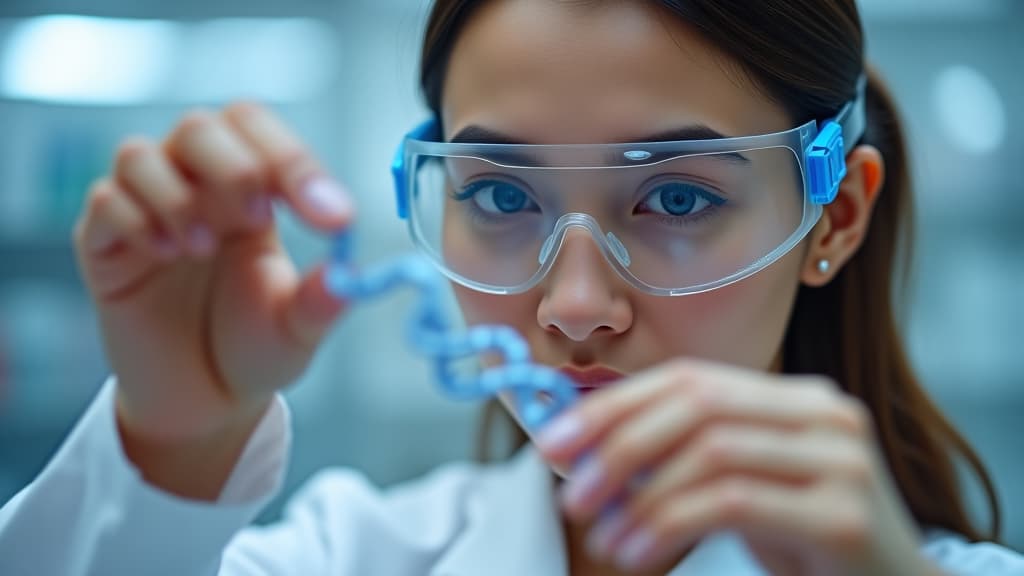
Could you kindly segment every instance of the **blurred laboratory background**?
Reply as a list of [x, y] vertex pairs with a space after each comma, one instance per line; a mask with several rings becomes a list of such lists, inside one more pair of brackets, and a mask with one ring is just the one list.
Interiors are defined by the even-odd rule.
[[[0, 5], [0, 503], [31, 481], [55, 450], [107, 375], [95, 318], [77, 272], [68, 236], [90, 182], [107, 170], [116, 144], [127, 134], [161, 137], [190, 106], [215, 106], [240, 96], [265, 101], [287, 119], [355, 193], [360, 207], [359, 260], [375, 261], [410, 250], [404, 225], [396, 218], [388, 169], [394, 148], [406, 131], [425, 116], [416, 87], [418, 53], [427, 0], [4, 0]], [[987, 460], [1003, 502], [1007, 543], [1024, 550], [1024, 187], [1024, 32], [1024, 2], [1013, 0], [861, 0], [871, 57], [888, 79], [905, 116], [918, 191], [917, 252], [912, 286], [902, 312], [914, 362], [935, 397]], [[357, 467], [377, 484], [388, 485], [414, 477], [447, 460], [471, 457], [480, 406], [449, 401], [435, 390], [424, 363], [403, 347], [403, 320], [411, 299], [405, 294], [356, 308], [333, 332], [303, 380], [288, 390], [296, 434], [286, 491], [261, 517], [273, 520], [286, 496], [322, 466]], [[279, 212], [287, 244], [302, 267], [323, 259], [327, 240]]]

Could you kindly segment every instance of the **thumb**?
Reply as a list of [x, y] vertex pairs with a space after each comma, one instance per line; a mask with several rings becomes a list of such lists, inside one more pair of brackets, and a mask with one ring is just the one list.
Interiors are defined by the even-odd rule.
[[287, 331], [299, 344], [310, 349], [315, 348], [335, 320], [346, 307], [346, 302], [338, 299], [327, 291], [324, 280], [326, 265], [320, 265], [312, 270], [304, 277], [291, 296], [284, 304], [284, 320]]

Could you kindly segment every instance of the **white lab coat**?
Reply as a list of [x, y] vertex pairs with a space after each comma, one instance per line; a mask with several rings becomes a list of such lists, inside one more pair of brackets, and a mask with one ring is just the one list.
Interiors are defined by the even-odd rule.
[[[282, 522], [268, 527], [246, 527], [281, 485], [290, 443], [289, 414], [280, 398], [268, 412], [251, 439], [217, 503], [196, 503], [171, 496], [147, 485], [123, 455], [113, 412], [115, 382], [110, 380], [39, 478], [0, 509], [0, 576], [357, 576], [374, 575], [487, 576], [566, 575], [567, 563], [549, 471], [534, 449], [526, 448], [507, 463], [485, 466], [463, 463], [446, 466], [414, 482], [380, 491], [351, 469], [320, 472], [289, 503]], [[930, 533], [922, 551], [952, 574], [986, 576], [1024, 575], [1024, 557], [992, 544], [967, 544], [954, 535]], [[731, 576], [761, 576], [765, 574], [738, 539], [726, 535], [706, 540], [671, 572], [671, 576], [721, 574]]]

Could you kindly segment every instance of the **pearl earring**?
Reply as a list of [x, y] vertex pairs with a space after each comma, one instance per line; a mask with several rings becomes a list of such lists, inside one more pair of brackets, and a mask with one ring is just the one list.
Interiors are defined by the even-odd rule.
[[825, 259], [820, 259], [817, 263], [817, 267], [818, 271], [822, 274], [827, 274], [830, 269], [830, 264], [829, 260]]

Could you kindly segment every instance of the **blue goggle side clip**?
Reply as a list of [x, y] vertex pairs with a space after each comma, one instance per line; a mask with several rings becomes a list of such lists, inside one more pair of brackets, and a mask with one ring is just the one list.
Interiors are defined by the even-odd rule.
[[438, 125], [436, 119], [431, 118], [418, 126], [405, 137], [396, 151], [391, 168], [395, 189], [398, 214], [399, 218], [404, 220], [408, 218], [409, 208], [408, 184], [407, 180], [408, 176], [405, 164], [405, 153], [406, 143], [409, 139], [420, 140], [432, 140], [438, 137]]
[[806, 152], [810, 199], [815, 204], [826, 205], [834, 201], [838, 193], [840, 183], [847, 174], [846, 157], [846, 143], [855, 144], [862, 139], [866, 126], [865, 95], [868, 78], [863, 74], [858, 81], [856, 98], [845, 105], [834, 119], [825, 122], [820, 131], [811, 143]]

